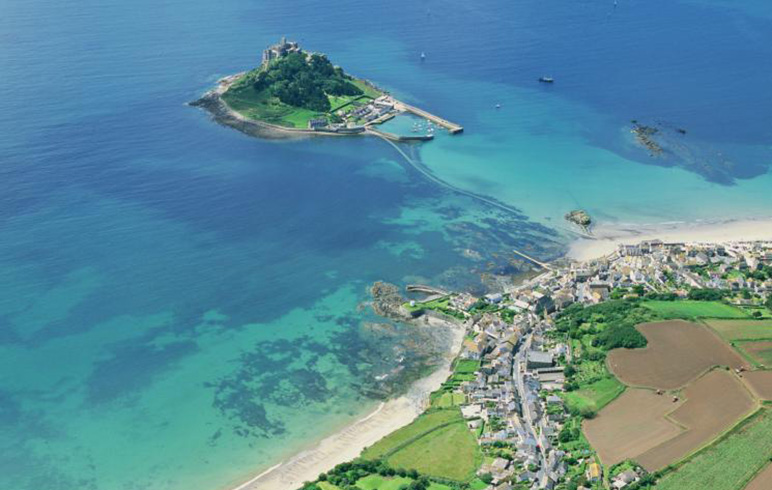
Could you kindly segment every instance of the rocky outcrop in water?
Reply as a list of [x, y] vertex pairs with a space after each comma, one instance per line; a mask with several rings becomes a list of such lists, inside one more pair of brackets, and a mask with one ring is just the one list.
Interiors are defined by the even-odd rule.
[[589, 232], [589, 227], [591, 226], [592, 222], [591, 218], [587, 212], [583, 210], [573, 210], [565, 215], [565, 219], [583, 228], [585, 232]]
[[652, 126], [648, 126], [641, 124], [636, 121], [633, 121], [633, 127], [632, 132], [635, 136], [637, 142], [649, 151], [650, 155], [654, 157], [659, 157], [664, 153], [664, 149], [653, 137], [660, 132], [657, 128]]
[[375, 313], [386, 318], [398, 320], [410, 319], [410, 315], [406, 313], [402, 307], [406, 300], [401, 296], [399, 287], [393, 284], [381, 281], [377, 281], [372, 286], [370, 290], [372, 298], [372, 307]]

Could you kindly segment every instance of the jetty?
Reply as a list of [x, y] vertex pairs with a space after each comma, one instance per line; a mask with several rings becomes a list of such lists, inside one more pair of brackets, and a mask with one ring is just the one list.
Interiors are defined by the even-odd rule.
[[545, 269], [551, 271], [555, 269], [548, 264], [538, 260], [526, 254], [515, 249], [512, 249], [513, 252], [518, 255]]
[[395, 100], [395, 108], [398, 110], [411, 113], [429, 120], [446, 129], [452, 134], [457, 134], [463, 132], [463, 127], [455, 123], [446, 120], [419, 108], [406, 104], [403, 102]]
[[374, 128], [370, 125], [365, 126], [365, 131], [382, 137], [389, 140], [399, 142], [422, 141], [427, 141], [431, 140], [435, 137], [431, 134], [425, 135], [399, 135], [392, 133], [380, 130]]
[[406, 291], [412, 293], [421, 293], [431, 295], [446, 296], [451, 293], [444, 290], [434, 287], [426, 285], [416, 284], [410, 284], [406, 286]]

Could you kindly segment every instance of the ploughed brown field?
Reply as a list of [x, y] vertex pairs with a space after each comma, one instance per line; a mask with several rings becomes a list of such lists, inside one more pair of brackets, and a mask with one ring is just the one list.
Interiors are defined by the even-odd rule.
[[772, 464], [769, 464], [757, 475], [754, 478], [743, 490], [767, 490], [772, 489]]
[[670, 390], [682, 387], [713, 366], [722, 365], [736, 368], [741, 366], [749, 367], [746, 361], [706, 327], [690, 322], [679, 320], [667, 321], [643, 324], [636, 327], [648, 340], [648, 346], [642, 349], [616, 349], [610, 352], [607, 360], [609, 368], [623, 383], [632, 386], [639, 386]]
[[[743, 373], [743, 377], [749, 386], [760, 399], [767, 400], [772, 400], [772, 371], [755, 371]], [[771, 486], [768, 488], [772, 488], [772, 484]]]
[[583, 426], [585, 435], [593, 447], [597, 450], [602, 462], [606, 465], [612, 465], [627, 459], [632, 459], [649, 450], [680, 434], [682, 429], [665, 418], [666, 414], [674, 410], [678, 405], [672, 402], [672, 396], [658, 395], [653, 391], [645, 389], [629, 389], [602, 410], [595, 418], [585, 421]]
[[748, 391], [732, 373], [722, 369], [717, 369], [705, 375], [686, 388], [683, 394], [686, 401], [668, 416], [674, 422], [686, 428], [684, 432], [658, 446], [643, 453], [635, 459], [649, 471], [657, 470], [677, 461], [698, 449], [729, 428], [737, 421], [756, 407], [756, 403]]
[[676, 462], [709, 442], [755, 408], [755, 401], [735, 375], [723, 369], [716, 369], [704, 375], [683, 390], [681, 401], [675, 403], [671, 394], [657, 395], [654, 391], [643, 389], [630, 389], [602, 410], [595, 419], [587, 420], [583, 426], [587, 439], [598, 452], [602, 462], [606, 465], [612, 465], [627, 459], [634, 459], [649, 471], [655, 471]]

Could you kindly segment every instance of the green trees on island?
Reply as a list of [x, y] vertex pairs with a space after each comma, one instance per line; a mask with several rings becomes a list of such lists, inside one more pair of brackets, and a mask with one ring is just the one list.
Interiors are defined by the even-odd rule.
[[333, 66], [326, 56], [319, 54], [313, 54], [309, 56], [303, 52], [289, 54], [272, 62], [266, 66], [247, 74], [247, 80], [257, 92], [268, 90], [283, 103], [291, 106], [303, 108], [319, 112], [327, 112], [332, 108], [327, 95], [340, 96], [353, 96], [363, 94], [362, 90], [351, 82], [351, 77], [345, 74], [341, 68]]

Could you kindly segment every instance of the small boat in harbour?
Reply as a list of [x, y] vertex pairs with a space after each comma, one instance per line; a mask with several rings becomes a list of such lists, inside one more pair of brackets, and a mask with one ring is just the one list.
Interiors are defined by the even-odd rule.
[[423, 61], [426, 59], [426, 55], [425, 52], [422, 52], [420, 56], [421, 61]]
[[543, 76], [539, 78], [538, 81], [542, 83], [554, 83], [554, 78], [546, 76]]

